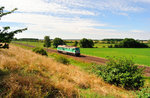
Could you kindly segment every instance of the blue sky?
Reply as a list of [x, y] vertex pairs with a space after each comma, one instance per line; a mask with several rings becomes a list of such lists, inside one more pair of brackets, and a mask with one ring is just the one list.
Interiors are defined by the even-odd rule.
[[38, 38], [43, 39], [46, 34], [52, 38], [59, 37], [65, 39], [75, 39], [88, 38], [92, 39], [115, 38], [125, 38], [146, 39], [150, 39], [150, 0], [0, 0], [0, 6], [5, 6], [7, 12], [8, 11], [14, 8], [18, 8], [18, 10], [14, 13], [6, 16], [2, 18], [0, 23], [0, 27], [7, 26], [11, 26], [12, 30], [26, 27], [29, 29], [22, 33], [16, 35], [15, 37], [20, 38]]

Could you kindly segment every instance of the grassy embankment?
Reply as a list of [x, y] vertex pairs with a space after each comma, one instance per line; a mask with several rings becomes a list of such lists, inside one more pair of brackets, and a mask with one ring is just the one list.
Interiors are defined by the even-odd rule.
[[[99, 44], [95, 44], [95, 46], [100, 47], [102, 47], [100, 48], [81, 48], [81, 52], [82, 54], [94, 56], [106, 58], [106, 57], [111, 56], [111, 57], [114, 56], [120, 56], [133, 57], [135, 62], [135, 63], [139, 64], [146, 65], [150, 66], [150, 48], [102, 48], [104, 46], [106, 47], [110, 44], [101, 44], [97, 43]], [[43, 47], [43, 43], [39, 42], [31, 42], [19, 41], [17, 42], [24, 43], [30, 45], [36, 46], [39, 47]], [[66, 44], [71, 45], [72, 43], [67, 44], [69, 43]]]
[[3, 97], [14, 97], [14, 98], [18, 96], [27, 97], [54, 97], [59, 96], [64, 97], [68, 96], [73, 97], [102, 97], [106, 96], [115, 97], [129, 97], [129, 92], [120, 88], [108, 84], [104, 82], [99, 78], [92, 74], [90, 74], [84, 71], [77, 67], [70, 65], [64, 65], [57, 62], [50, 58], [33, 53], [31, 50], [26, 50], [15, 46], [11, 46], [10, 49], [1, 49], [0, 52], [0, 96]]

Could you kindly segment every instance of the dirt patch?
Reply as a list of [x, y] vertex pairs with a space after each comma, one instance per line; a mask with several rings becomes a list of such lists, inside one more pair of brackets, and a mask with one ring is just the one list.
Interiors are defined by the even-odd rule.
[[144, 70], [145, 76], [150, 77], [150, 67], [144, 66], [139, 66], [139, 68], [144, 68]]

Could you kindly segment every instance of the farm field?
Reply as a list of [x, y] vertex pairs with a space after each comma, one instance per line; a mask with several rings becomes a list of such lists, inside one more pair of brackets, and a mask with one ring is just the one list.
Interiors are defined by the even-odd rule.
[[147, 48], [80, 48], [81, 53], [84, 54], [94, 56], [106, 58], [109, 56], [111, 57], [115, 56], [119, 57], [117, 56], [121, 57], [123, 56], [128, 57], [132, 57], [135, 59], [132, 59], [136, 62], [135, 63], [139, 64], [146, 65], [150, 66], [150, 53], [149, 55], [150, 51], [150, 48], [145, 49]]
[[[105, 44], [97, 43], [93, 46], [99, 48], [108, 48], [109, 45], [114, 45], [112, 44]], [[75, 43], [67, 43], [67, 45], [71, 46]], [[79, 43], [78, 46], [79, 48]]]
[[[129, 57], [133, 57], [136, 64], [138, 64], [150, 66], [150, 48], [80, 48], [81, 53], [87, 55], [100, 57], [105, 58], [107, 58], [108, 56], [113, 57], [111, 56], [123, 57], [121, 56]], [[39, 47], [43, 47], [43, 43], [41, 42], [35, 42], [19, 41], [13, 41], [16, 42], [22, 43], [35, 46]], [[108, 44], [95, 44], [95, 46], [100, 47], [110, 45]], [[71, 43], [68, 44], [67, 42], [67, 45], [71, 45]]]
[[43, 47], [43, 44], [45, 43], [39, 42], [35, 42], [23, 41], [11, 41], [13, 42], [24, 43], [25, 44], [32, 45], [38, 47]]

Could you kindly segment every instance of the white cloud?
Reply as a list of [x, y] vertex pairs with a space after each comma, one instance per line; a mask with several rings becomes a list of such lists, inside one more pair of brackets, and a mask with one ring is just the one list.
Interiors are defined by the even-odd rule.
[[131, 0], [129, 1], [135, 2], [139, 2], [146, 3], [150, 3], [150, 0]]
[[[145, 1], [139, 0], [120, 0], [86, 0], [87, 1], [83, 0], [1, 0], [0, 2], [0, 6], [4, 6], [9, 10], [14, 9], [12, 8], [16, 8], [20, 9], [17, 11], [26, 12], [47, 12], [59, 14], [70, 14], [87, 15], [96, 15], [100, 13], [98, 12], [93, 11], [96, 9], [99, 10], [107, 10], [112, 12], [116, 11], [117, 12], [119, 11], [120, 13], [127, 12], [135, 12], [143, 10], [143, 8], [138, 6], [132, 3], [135, 2], [133, 3], [140, 2], [149, 2], [149, 0], [143, 0]], [[90, 11], [86, 9], [89, 9], [90, 7], [91, 11]]]
[[144, 33], [146, 31], [140, 30], [130, 30], [130, 32], [137, 33]]
[[[40, 35], [42, 39], [45, 34], [39, 32], [44, 32], [47, 34], [51, 32], [53, 32], [53, 36], [59, 34], [63, 36], [75, 36], [79, 34], [82, 36], [86, 36], [88, 35], [92, 37], [92, 36], [88, 34], [96, 34], [95, 38], [99, 36], [110, 36], [112, 35], [116, 37], [118, 36], [120, 37], [126, 34], [124, 33], [114, 33], [118, 31], [114, 29], [109, 29], [109, 27], [107, 24], [102, 23], [98, 22], [97, 23], [95, 19], [93, 19], [95, 15], [102, 15], [99, 13], [103, 13], [103, 11], [108, 11], [113, 13], [114, 14], [127, 16], [132, 12], [136, 12], [144, 10], [145, 9], [141, 7], [135, 4], [135, 3], [140, 2], [149, 2], [149, 0], [120, 0], [0, 0], [0, 6], [5, 6], [7, 10], [10, 10], [14, 8], [18, 8], [18, 12], [8, 15], [2, 18], [2, 22], [11, 22], [20, 23], [25, 25], [29, 28], [27, 32], [36, 33], [39, 38]], [[80, 15], [86, 15], [84, 16], [90, 15], [91, 19], [77, 18], [75, 17], [80, 17]], [[108, 28], [108, 29], [97, 29], [101, 27], [101, 26], [106, 28], [107, 26]], [[133, 32], [142, 32], [138, 30], [133, 30], [129, 32], [135, 31]], [[126, 33], [128, 37], [130, 33]], [[28, 36], [32, 36], [34, 35], [30, 35]], [[13, 27], [16, 28], [18, 27]]]
[[[79, 8], [78, 7], [88, 8], [92, 8], [100, 10], [104, 10], [115, 11], [130, 11], [134, 12], [143, 10], [143, 8], [139, 7], [135, 5], [134, 5], [132, 0], [93, 0], [95, 1], [91, 0], [85, 0], [87, 1], [83, 0], [48, 0], [46, 1], [58, 3], [66, 6], [71, 6]], [[139, 1], [143, 1], [141, 0], [136, 0]], [[147, 1], [149, 0], [144, 0]]]
[[97, 26], [95, 27], [100, 27], [107, 26], [107, 24], [101, 24], [91, 20], [76, 18], [64, 18], [56, 17], [48, 15], [49, 16], [45, 15], [32, 14], [24, 13], [14, 13], [9, 15], [8, 15], [2, 18], [2, 22], [12, 22], [25, 24], [28, 28], [28, 32], [53, 32], [58, 33], [56, 32], [67, 33], [65, 32], [70, 33], [88, 33], [86, 34], [93, 33], [102, 33], [109, 32], [113, 32], [116, 30], [108, 29], [97, 29], [93, 27]]
[[95, 13], [93, 12], [87, 11], [89, 10], [73, 9], [69, 8], [66, 6], [64, 6], [60, 4], [52, 2], [48, 3], [43, 1], [44, 0], [1, 0], [0, 2], [0, 6], [5, 6], [7, 10], [10, 10], [14, 8], [18, 8], [19, 10], [17, 11], [24, 12], [42, 12], [46, 13], [47, 12], [61, 14], [74, 14], [89, 15], [95, 15]]

